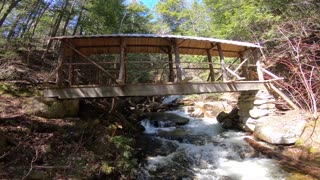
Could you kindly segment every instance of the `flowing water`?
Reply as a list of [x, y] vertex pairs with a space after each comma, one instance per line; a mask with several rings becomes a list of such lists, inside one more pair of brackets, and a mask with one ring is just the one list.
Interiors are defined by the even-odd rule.
[[147, 118], [141, 123], [145, 128], [145, 134], [141, 139], [145, 153], [146, 161], [139, 170], [139, 174], [138, 179], [206, 179], [211, 180], [215, 179], [232, 180], [240, 179], [249, 180], [280, 179], [285, 179], [286, 173], [278, 166], [276, 162], [272, 160], [255, 153], [253, 149], [243, 140], [245, 133], [228, 130], [224, 130], [216, 120], [212, 118], [193, 118], [189, 117], [185, 110], [182, 109], [169, 112], [190, 118], [189, 123], [183, 126], [177, 127], [168, 127], [164, 124], [157, 128], [153, 126]]

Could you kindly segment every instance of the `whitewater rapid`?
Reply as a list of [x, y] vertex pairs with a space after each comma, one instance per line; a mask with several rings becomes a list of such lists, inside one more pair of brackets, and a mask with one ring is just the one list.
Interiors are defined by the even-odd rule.
[[[253, 150], [243, 139], [246, 135], [246, 133], [229, 130], [224, 130], [215, 118], [190, 118], [185, 108], [174, 111], [170, 111], [166, 113], [173, 113], [190, 119], [189, 123], [180, 127], [154, 127], [148, 118], [144, 120], [140, 123], [145, 127], [145, 132], [146, 136], [152, 138], [151, 143], [156, 141], [161, 143], [162, 149], [165, 151], [168, 145], [176, 147], [172, 151], [166, 154], [162, 154], [158, 155], [154, 153], [147, 155], [146, 162], [140, 167], [138, 179], [197, 179], [201, 180], [210, 179], [232, 179], [254, 180], [285, 179], [287, 173], [281, 169], [275, 161], [264, 157], [258, 154], [252, 155]], [[170, 133], [174, 134], [178, 130], [186, 134], [178, 139], [170, 138]], [[160, 136], [165, 130], [166, 137]]]

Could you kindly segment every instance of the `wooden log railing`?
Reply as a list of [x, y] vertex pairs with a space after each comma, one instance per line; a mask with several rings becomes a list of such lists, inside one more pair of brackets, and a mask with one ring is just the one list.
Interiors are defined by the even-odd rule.
[[[79, 62], [73, 63], [71, 60], [63, 64], [65, 73], [65, 80], [69, 86], [73, 86], [80, 85], [75, 79], [81, 77], [89, 79], [80, 84], [85, 85], [83, 83], [87, 82], [87, 84], [90, 78], [93, 82], [99, 82], [97, 85], [106, 80], [104, 73], [108, 72], [109, 76], [107, 76], [107, 80], [111, 76], [109, 75], [113, 75], [113, 78], [117, 78], [115, 75], [121, 73], [119, 68], [120, 62], [114, 61], [106, 61], [94, 62], [98, 65], [103, 69], [103, 71], [95, 65], [90, 62]], [[167, 80], [168, 82], [172, 82], [173, 73], [170, 78], [170, 73], [167, 67], [171, 64], [172, 66], [171, 71], [176, 72], [178, 68], [173, 66], [174, 62], [171, 63], [167, 61], [144, 61], [129, 61], [125, 62], [126, 70], [132, 74], [132, 71], [139, 72], [145, 72], [153, 70], [156, 71], [160, 71], [157, 73], [167, 74], [168, 79]], [[202, 62], [182, 61], [179, 68], [187, 73], [183, 75], [187, 77], [189, 73], [193, 71], [207, 71], [210, 77], [212, 73], [216, 77], [215, 81], [219, 81], [223, 75], [221, 71], [221, 64], [214, 62]], [[244, 78], [237, 74], [239, 70], [243, 67], [256, 67], [252, 64], [247, 66], [244, 62], [238, 64], [237, 59], [230, 63], [225, 63], [226, 67], [225, 68], [228, 73], [232, 76], [237, 80], [244, 80]], [[89, 72], [90, 68], [96, 69]], [[93, 80], [94, 78], [98, 78], [100, 80]], [[90, 76], [90, 72], [95, 73]], [[139, 66], [144, 63], [146, 65]], [[157, 74], [153, 75], [157, 77]], [[132, 77], [129, 78], [132, 79]]]
[[[209, 75], [207, 81], [229, 81], [233, 79], [236, 80], [249, 80], [243, 70], [251, 70], [257, 68], [256, 74], [260, 74], [259, 78], [261, 81], [261, 73], [267, 74], [275, 79], [279, 79], [279, 77], [264, 69], [260, 65], [260, 63], [252, 64], [248, 64], [248, 59], [245, 59], [240, 56], [229, 63], [225, 60], [222, 52], [219, 54], [220, 62], [213, 62], [209, 49], [207, 52], [208, 58], [208, 62], [195, 62], [186, 60], [182, 61], [178, 58], [173, 61], [172, 56], [172, 49], [176, 51], [174, 48], [168, 48], [168, 61], [158, 60], [160, 61], [155, 60], [151, 61], [146, 59], [131, 61], [127, 61], [127, 56], [125, 52], [125, 44], [120, 48], [123, 49], [123, 54], [120, 54], [120, 60], [111, 59], [103, 61], [100, 60], [104, 58], [94, 57], [90, 58], [84, 55], [78, 50], [67, 42], [64, 44], [74, 51], [77, 56], [73, 57], [69, 57], [69, 59], [59, 58], [65, 60], [59, 66], [59, 77], [56, 78], [60, 86], [64, 80], [70, 87], [79, 84], [75, 79], [80, 75], [95, 78], [96, 75], [98, 79], [110, 79], [113, 82], [108, 85], [117, 84], [128, 84], [127, 79], [127, 75], [128, 71], [149, 71], [153, 70], [161, 72], [162, 74], [166, 74], [168, 82], [174, 82], [174, 73], [179, 80], [177, 82], [181, 81], [183, 77], [188, 78], [188, 72], [193, 71], [207, 71]], [[92, 71], [95, 75], [90, 75], [88, 68], [96, 68]], [[63, 73], [62, 67], [64, 67], [65, 78], [61, 78]], [[102, 82], [101, 80], [97, 80], [96, 82]], [[140, 64], [146, 64], [139, 67]], [[219, 44], [217, 44], [218, 50], [219, 48]]]

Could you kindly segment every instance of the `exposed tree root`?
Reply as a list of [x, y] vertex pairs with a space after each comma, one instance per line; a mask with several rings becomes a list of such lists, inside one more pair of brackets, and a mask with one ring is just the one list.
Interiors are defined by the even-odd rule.
[[281, 153], [274, 150], [270, 148], [266, 147], [255, 141], [249, 138], [244, 138], [245, 141], [249, 144], [257, 151], [265, 155], [270, 158], [272, 158], [278, 160], [281, 165], [288, 166], [288, 167], [300, 172], [307, 174], [316, 178], [320, 178], [320, 167], [316, 167], [305, 163], [305, 162], [298, 160], [296, 160], [287, 156], [281, 154]]

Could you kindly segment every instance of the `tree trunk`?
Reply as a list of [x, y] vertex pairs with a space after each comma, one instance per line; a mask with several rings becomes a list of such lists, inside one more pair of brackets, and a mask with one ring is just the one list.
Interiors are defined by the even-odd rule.
[[7, 17], [10, 13], [18, 4], [21, 0], [15, 0], [13, 1], [12, 1], [7, 10], [1, 18], [0, 21], [0, 27], [2, 27], [2, 26], [5, 21]]
[[19, 22], [23, 16], [24, 14], [22, 13], [18, 15], [15, 20], [13, 24], [12, 24], [9, 32], [7, 38], [8, 41], [12, 39], [14, 37], [17, 26]]
[[42, 17], [51, 4], [51, 2], [50, 2], [45, 6], [46, 7], [42, 9], [44, 10], [42, 10], [37, 18], [37, 20], [36, 20], [34, 25], [32, 25], [33, 29], [30, 37], [33, 38], [35, 31]]
[[3, 10], [7, 0], [3, 0], [2, 5], [0, 7], [0, 15], [2, 11]]
[[72, 4], [72, 5], [69, 12], [68, 13], [67, 19], [66, 20], [62, 31], [62, 35], [65, 35], [66, 34], [66, 30], [69, 23], [71, 19], [71, 16], [74, 10], [74, 6], [76, 2], [75, 0]]
[[41, 11], [41, 0], [38, 0], [37, 2], [32, 5], [32, 7], [36, 7], [34, 9], [30, 11], [30, 15], [29, 15], [27, 20], [25, 24], [22, 26], [22, 30], [20, 34], [20, 38], [24, 37], [25, 33], [28, 32], [31, 27], [34, 23], [34, 22], [38, 15]]
[[29, 26], [30, 23], [31, 25], [34, 20], [36, 15], [35, 16], [32, 12], [28, 17], [26, 22], [22, 25], [22, 30], [20, 34], [20, 38], [22, 38], [24, 35], [26, 31]]
[[[59, 14], [51, 32], [50, 37], [52, 37], [56, 36], [57, 33], [61, 23], [63, 17], [65, 13], [67, 7], [69, 3], [69, 0], [66, 0], [66, 1], [63, 8], [61, 9], [61, 13]], [[49, 41], [47, 45], [46, 50], [42, 56], [42, 58], [46, 58], [45, 57], [51, 47], [53, 41], [51, 40], [53, 39], [49, 39]]]
[[83, 7], [82, 7], [78, 17], [77, 22], [74, 28], [72, 35], [74, 36], [76, 33], [80, 23], [82, 16], [83, 11]]

